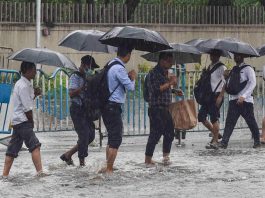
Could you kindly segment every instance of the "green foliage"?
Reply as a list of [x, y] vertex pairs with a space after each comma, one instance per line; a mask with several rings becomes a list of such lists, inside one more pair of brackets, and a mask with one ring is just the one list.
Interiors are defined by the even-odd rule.
[[147, 62], [143, 62], [142, 64], [138, 64], [138, 72], [141, 73], [148, 73], [150, 71], [151, 67], [151, 65]]
[[256, 6], [260, 5], [260, 1], [258, 0], [234, 0], [233, 3], [234, 6]]

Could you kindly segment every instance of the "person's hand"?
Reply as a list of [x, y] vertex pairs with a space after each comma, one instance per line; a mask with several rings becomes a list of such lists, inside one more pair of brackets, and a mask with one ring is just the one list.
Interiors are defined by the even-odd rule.
[[129, 77], [132, 81], [136, 79], [136, 74], [135, 70], [131, 70], [128, 74]]
[[216, 100], [216, 107], [218, 107], [219, 108], [223, 100], [223, 97], [219, 95]]
[[183, 96], [184, 94], [182, 90], [180, 89], [172, 89], [172, 93], [176, 94], [178, 96]]
[[176, 76], [170, 76], [169, 79], [169, 84], [174, 86], [177, 85], [177, 80]]
[[245, 99], [244, 97], [240, 96], [237, 101], [237, 103], [238, 105], [242, 105]]
[[36, 97], [42, 94], [41, 90], [38, 86], [37, 88], [34, 88], [34, 93], [35, 97]]

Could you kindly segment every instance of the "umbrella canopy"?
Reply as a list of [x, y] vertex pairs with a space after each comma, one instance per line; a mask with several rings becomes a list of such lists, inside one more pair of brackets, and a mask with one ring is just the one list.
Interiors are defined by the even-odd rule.
[[[207, 53], [209, 53], [213, 48], [208, 47], [208, 48], [203, 45], [203, 43], [207, 42], [208, 40], [212, 40], [210, 39], [204, 39], [201, 38], [197, 39], [193, 39], [185, 43], [186, 44], [187, 44], [191, 45], [195, 47], [202, 52]], [[221, 52], [221, 56], [229, 58], [231, 58], [231, 54], [227, 51], [225, 50], [221, 50], [222, 54]]]
[[124, 26], [126, 27], [115, 27], [106, 33], [99, 39], [101, 43], [109, 45], [118, 47], [123, 45], [127, 45], [137, 50], [143, 51], [154, 52], [160, 51], [162, 50], [171, 49], [168, 42], [166, 40], [162, 35], [155, 31], [153, 31], [143, 28], [134, 27], [128, 26]]
[[260, 56], [256, 49], [254, 48], [249, 44], [241, 41], [237, 39], [231, 38], [226, 38], [224, 39], [210, 39], [202, 43], [201, 46], [206, 48], [210, 48], [229, 51], [233, 53], [238, 53], [243, 54], [249, 57], [258, 57]]
[[45, 65], [61, 67], [77, 70], [77, 68], [73, 62], [68, 58], [64, 55], [58, 52], [50, 50], [46, 48], [25, 48], [23, 49], [18, 51], [12, 54], [8, 57], [8, 59], [20, 61], [24, 61], [31, 62], [37, 64], [41, 64]]
[[258, 52], [260, 56], [264, 56], [265, 54], [265, 45], [261, 46], [261, 47], [256, 49]]
[[106, 33], [101, 31], [95, 30], [77, 30], [72, 32], [66, 36], [59, 42], [59, 46], [69, 47], [70, 48], [80, 51], [91, 51], [95, 52], [112, 53], [116, 51], [116, 49], [115, 47], [106, 45], [99, 42], [99, 38], [103, 36]]
[[198, 62], [198, 64], [201, 60], [201, 52], [195, 47], [187, 44], [175, 43], [171, 43], [170, 46], [174, 49], [165, 50], [158, 52], [153, 53], [149, 53], [142, 55], [142, 57], [149, 61], [156, 62], [158, 62], [160, 52], [172, 52], [173, 54], [174, 62], [177, 64], [193, 63]]

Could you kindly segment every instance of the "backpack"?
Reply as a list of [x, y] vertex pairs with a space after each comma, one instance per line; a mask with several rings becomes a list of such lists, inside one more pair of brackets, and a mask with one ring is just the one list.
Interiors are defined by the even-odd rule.
[[246, 84], [247, 84], [248, 80], [244, 81], [245, 82], [240, 83], [240, 73], [242, 69], [249, 66], [250, 68], [251, 66], [249, 65], [244, 65], [240, 67], [235, 65], [229, 74], [228, 79], [226, 83], [225, 88], [226, 92], [231, 95], [236, 95], [245, 88]]
[[115, 61], [111, 63], [112, 64], [107, 63], [102, 70], [101, 70], [93, 75], [86, 77], [85, 82], [85, 96], [82, 102], [83, 108], [85, 108], [86, 113], [89, 119], [93, 121], [97, 120], [100, 118], [102, 110], [105, 106], [107, 104], [108, 100], [111, 96], [121, 84], [118, 84], [112, 92], [110, 94], [108, 83], [107, 73], [111, 67], [118, 64], [123, 66], [124, 67], [119, 61]]
[[144, 82], [143, 93], [144, 100], [145, 102], [149, 102], [149, 91], [148, 86], [150, 78], [150, 73], [148, 73], [145, 78]]
[[211, 82], [211, 74], [218, 68], [224, 64], [222, 63], [218, 63], [211, 69], [207, 68], [209, 69], [203, 71], [201, 76], [199, 80], [196, 83], [194, 89], [194, 96], [198, 104], [203, 105], [207, 104], [213, 100], [214, 96], [214, 94], [219, 86], [221, 84], [222, 80], [220, 81], [214, 91], [212, 93]]

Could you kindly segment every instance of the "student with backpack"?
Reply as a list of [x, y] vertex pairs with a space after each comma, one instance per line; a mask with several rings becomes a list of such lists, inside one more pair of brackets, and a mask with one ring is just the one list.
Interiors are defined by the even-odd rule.
[[[224, 72], [226, 69], [225, 65], [219, 61], [221, 55], [221, 51], [217, 50], [211, 50], [209, 54], [210, 54], [211, 64], [205, 72], [202, 77], [205, 80], [201, 84], [200, 92], [204, 92], [203, 99], [209, 96], [209, 99], [201, 102], [201, 107], [198, 114], [198, 121], [203, 123], [204, 126], [211, 131], [212, 135], [212, 140], [206, 145], [206, 149], [217, 149], [218, 138], [222, 136], [219, 133], [219, 128], [220, 108], [223, 100], [224, 92], [223, 86], [225, 81], [224, 78]], [[210, 117], [210, 121], [207, 120], [207, 115], [211, 116]]]
[[230, 137], [231, 136], [237, 121], [240, 115], [244, 118], [251, 132], [254, 139], [254, 143], [253, 148], [257, 148], [260, 147], [259, 129], [256, 120], [254, 116], [254, 112], [253, 103], [254, 103], [253, 96], [253, 91], [256, 85], [256, 76], [254, 70], [251, 66], [244, 63], [244, 55], [242, 54], [234, 53], [234, 59], [236, 64], [231, 71], [228, 77], [225, 87], [226, 92], [230, 95], [230, 99], [229, 104], [225, 127], [222, 140], [218, 145], [219, 148], [227, 148]]
[[99, 68], [95, 61], [93, 57], [86, 55], [81, 58], [81, 66], [79, 67], [79, 71], [73, 73], [70, 78], [69, 92], [71, 105], [70, 108], [70, 113], [74, 126], [76, 132], [78, 136], [78, 140], [76, 145], [62, 155], [60, 156], [61, 160], [65, 161], [67, 165], [73, 165], [72, 155], [78, 151], [78, 155], [79, 161], [80, 166], [85, 166], [85, 159], [88, 155], [88, 146], [95, 138], [95, 126], [92, 119], [89, 118], [87, 112], [85, 107], [84, 109], [85, 98], [85, 94], [86, 74], [90, 75], [95, 68]]
[[128, 63], [131, 57], [132, 47], [124, 45], [119, 47], [118, 46], [117, 57], [110, 61], [106, 66], [108, 69], [106, 78], [107, 78], [109, 93], [109, 97], [106, 102], [102, 107], [102, 115], [103, 121], [107, 131], [108, 136], [108, 140], [106, 148], [106, 167], [101, 168], [100, 172], [109, 174], [113, 173], [113, 166], [120, 146], [122, 142], [123, 127], [122, 116], [122, 105], [125, 101], [125, 95], [126, 91], [133, 91], [135, 88], [136, 71], [132, 70], [127, 73], [125, 66], [126, 63]]

